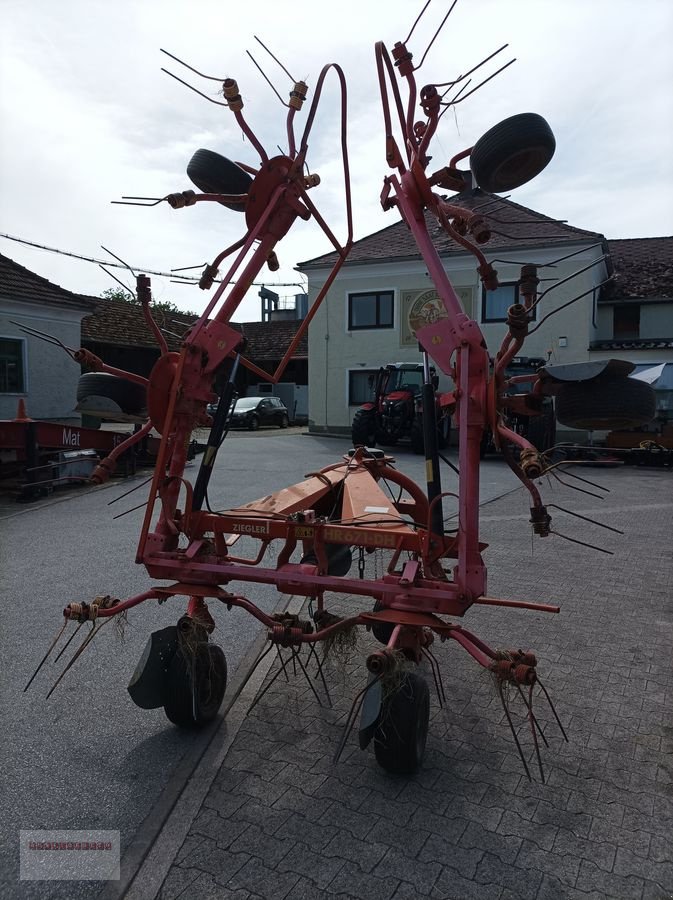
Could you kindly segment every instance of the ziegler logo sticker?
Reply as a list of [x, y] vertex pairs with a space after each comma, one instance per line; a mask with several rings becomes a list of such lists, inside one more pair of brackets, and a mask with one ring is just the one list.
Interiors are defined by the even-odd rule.
[[260, 534], [269, 535], [269, 523], [266, 522], [261, 524], [236, 523], [232, 525], [232, 532], [235, 533], [255, 535]]

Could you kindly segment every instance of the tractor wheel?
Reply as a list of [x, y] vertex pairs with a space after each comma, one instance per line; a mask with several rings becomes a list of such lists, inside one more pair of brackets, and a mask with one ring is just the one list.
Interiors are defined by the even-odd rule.
[[556, 145], [554, 135], [545, 119], [535, 113], [523, 113], [504, 120], [485, 133], [472, 148], [470, 165], [478, 185], [483, 190], [496, 193], [511, 190], [526, 183], [538, 175], [546, 166], [554, 155]]
[[96, 372], [90, 372], [80, 376], [78, 383], [76, 397], [78, 401], [83, 401], [90, 397], [100, 397], [111, 400], [119, 406], [121, 411], [128, 414], [138, 414], [146, 407], [146, 388], [142, 385], [111, 374]]
[[654, 417], [656, 410], [656, 401], [654, 391], [647, 383], [626, 376], [601, 377], [585, 382], [575, 382], [563, 384], [559, 389], [556, 398], [556, 419], [566, 426], [589, 430], [616, 430], [630, 428], [649, 422]]
[[541, 416], [533, 416], [529, 418], [527, 432], [525, 437], [539, 452], [544, 453], [555, 445], [556, 431], [556, 419], [553, 407], [551, 404], [544, 407]]
[[374, 737], [374, 747], [377, 761], [382, 768], [391, 773], [398, 774], [411, 774], [417, 770], [422, 762], [427, 738], [429, 722], [429, 691], [427, 683], [422, 677], [412, 671], [404, 674], [401, 683], [386, 696], [385, 687], [380, 719]]
[[417, 417], [413, 422], [410, 433], [410, 440], [412, 449], [414, 453], [419, 455], [424, 453], [424, 438], [422, 421], [420, 417]]
[[[215, 152], [204, 149], [199, 149], [193, 155], [187, 167], [187, 175], [199, 190], [204, 193], [237, 194], [247, 194], [252, 181], [252, 177], [235, 163]], [[245, 210], [245, 203], [235, 204], [224, 203], [228, 208], [241, 212]]]
[[199, 728], [213, 720], [219, 711], [226, 690], [227, 680], [227, 666], [225, 654], [219, 646], [205, 642], [200, 642], [194, 645], [195, 649], [190, 651], [180, 648], [174, 655], [168, 668], [164, 706], [166, 716], [174, 724], [183, 728]]
[[362, 445], [368, 447], [372, 447], [376, 446], [376, 416], [373, 410], [359, 409], [355, 412], [352, 424], [352, 442], [354, 446]]

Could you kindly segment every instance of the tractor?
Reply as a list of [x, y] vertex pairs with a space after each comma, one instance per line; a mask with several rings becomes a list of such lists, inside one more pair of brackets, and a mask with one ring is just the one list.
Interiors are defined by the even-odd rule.
[[[409, 438], [413, 451], [418, 454], [424, 453], [422, 402], [422, 392], [424, 381], [424, 366], [412, 363], [391, 363], [378, 370], [373, 386], [374, 400], [362, 405], [355, 413], [352, 424], [352, 441], [355, 446], [395, 445], [400, 439]], [[449, 440], [451, 416], [455, 403], [454, 394], [435, 394], [438, 449], [446, 448]], [[434, 390], [439, 385], [434, 368], [430, 368], [429, 373]]]

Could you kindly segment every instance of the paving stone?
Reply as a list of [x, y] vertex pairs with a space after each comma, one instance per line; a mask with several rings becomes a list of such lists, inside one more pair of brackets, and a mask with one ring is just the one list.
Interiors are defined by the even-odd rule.
[[390, 799], [382, 795], [376, 790], [372, 790], [369, 796], [361, 808], [360, 812], [378, 816], [382, 820], [390, 821], [400, 827], [407, 825], [421, 808], [415, 804], [396, 799]]
[[322, 890], [324, 890], [344, 864], [344, 859], [327, 856], [324, 851], [319, 854], [315, 853], [305, 845], [296, 842], [293, 847], [276, 866], [278, 870], [284, 872], [289, 871], [308, 878]]
[[296, 841], [290, 838], [285, 839], [267, 834], [258, 825], [249, 825], [247, 829], [232, 845], [230, 849], [235, 853], [247, 853], [260, 859], [270, 866], [275, 866], [295, 846]]
[[[533, 822], [513, 811], [506, 810], [502, 817], [497, 829], [497, 833], [525, 839], [535, 844], [542, 850], [551, 850], [559, 828], [552, 824], [545, 824]], [[537, 806], [537, 800], [534, 805]]]
[[428, 861], [437, 862], [457, 872], [465, 878], [473, 878], [479, 863], [484, 855], [484, 850], [476, 848], [465, 848], [449, 843], [444, 839], [436, 835], [431, 835], [420, 852], [419, 859], [424, 863]]
[[335, 895], [320, 888], [316, 883], [302, 876], [286, 896], [284, 900], [335, 900]]
[[373, 874], [382, 877], [390, 877], [408, 882], [414, 885], [420, 894], [426, 895], [430, 892], [442, 869], [441, 864], [425, 859], [413, 859], [394, 848], [391, 848], [375, 869]]
[[213, 787], [204, 801], [204, 807], [214, 809], [223, 818], [229, 818], [235, 814], [242, 806], [248, 802], [248, 795], [233, 793]]
[[633, 876], [624, 876], [613, 873], [606, 873], [590, 861], [582, 860], [580, 864], [580, 870], [576, 884], [577, 888], [586, 892], [595, 891], [602, 892], [606, 895], [624, 900], [640, 900], [643, 891], [644, 883], [641, 878]]
[[673, 860], [669, 857], [665, 862], [652, 859], [645, 859], [636, 855], [628, 849], [619, 847], [617, 851], [614, 867], [615, 874], [630, 876], [634, 875], [652, 883], [673, 895]]
[[[248, 800], [240, 809], [237, 815], [241, 820], [258, 825], [268, 834], [274, 834], [282, 824], [286, 822], [291, 816], [291, 812], [287, 810], [275, 806], [266, 805], [253, 798]], [[279, 800], [275, 802], [278, 804]]]
[[367, 800], [370, 794], [368, 789], [348, 785], [336, 778], [331, 777], [327, 777], [315, 792], [315, 797], [323, 797], [338, 801], [352, 810], [357, 811]]
[[399, 827], [386, 820], [379, 820], [371, 829], [368, 835], [368, 839], [384, 844], [390, 847], [395, 847], [404, 850], [405, 854], [411, 857], [415, 857], [430, 835], [430, 831], [423, 828], [417, 828]]
[[274, 834], [280, 838], [290, 838], [303, 843], [315, 850], [322, 850], [335, 836], [338, 832], [338, 828], [326, 824], [313, 822], [296, 813], [292, 813]]
[[359, 898], [359, 900], [390, 900], [399, 885], [399, 879], [390, 876], [389, 874], [382, 878], [364, 873], [352, 863], [346, 862], [329, 885], [329, 892], [345, 895], [350, 898]]
[[288, 790], [287, 785], [270, 781], [268, 781], [256, 774], [248, 774], [238, 786], [237, 790], [241, 793], [246, 794], [258, 799], [263, 803], [271, 805]]
[[242, 834], [250, 827], [249, 823], [238, 818], [221, 818], [215, 810], [204, 807], [193, 823], [190, 830], [190, 835], [201, 835], [215, 840], [220, 848], [227, 849]]
[[533, 821], [539, 822], [545, 824], [549, 823], [561, 827], [565, 828], [574, 834], [579, 837], [587, 837], [591, 824], [591, 815], [585, 812], [569, 812], [564, 809], [560, 809], [545, 801], [540, 801], [533, 816]]
[[588, 812], [595, 818], [601, 818], [607, 821], [615, 827], [620, 827], [623, 823], [626, 808], [621, 804], [617, 802], [602, 802], [599, 800], [589, 800], [581, 793], [573, 792], [568, 801], [566, 809], [570, 813], [581, 813]]
[[418, 785], [411, 783], [407, 783], [399, 795], [401, 800], [441, 815], [445, 812], [452, 798], [442, 790], [436, 791], [428, 791]]
[[214, 841], [206, 840], [185, 857], [180, 864], [183, 869], [197, 869], [222, 879], [223, 875], [226, 880], [236, 873], [250, 858], [250, 854], [245, 852], [241, 853], [235, 853], [219, 848]]
[[[495, 883], [482, 884], [460, 876], [452, 869], [445, 868], [440, 875], [431, 893], [432, 900], [498, 900], [502, 895], [502, 889], [500, 885]], [[516, 900], [522, 900], [518, 896]]]
[[273, 805], [273, 809], [292, 811], [299, 813], [311, 821], [322, 821], [327, 815], [334, 801], [328, 798], [317, 798], [308, 796], [300, 790], [286, 791]]
[[589, 860], [605, 871], [612, 871], [617, 848], [614, 843], [600, 841], [600, 842], [579, 838], [571, 832], [560, 829], [553, 846], [553, 853], [563, 856], [570, 856], [576, 859], [585, 859]]
[[575, 885], [579, 870], [580, 860], [570, 855], [560, 855], [554, 852], [540, 850], [537, 845], [524, 840], [516, 859], [516, 864], [519, 868], [534, 870], [552, 875], [570, 887]]
[[267, 900], [284, 900], [299, 880], [299, 876], [291, 872], [284, 873], [266, 866], [257, 859], [250, 859], [234, 876], [230, 881], [228, 886], [235, 889], [241, 888]]
[[441, 838], [450, 843], [457, 844], [468, 824], [468, 820], [457, 816], [440, 816], [423, 809], [417, 809], [409, 823], [409, 830], [421, 829]]
[[199, 900], [253, 900], [252, 895], [246, 890], [228, 888], [217, 881], [212, 875], [206, 874], [200, 874], [194, 883], [189, 886], [184, 895], [186, 897], [190, 897], [199, 898]]
[[650, 852], [650, 845], [654, 838], [647, 832], [628, 831], [622, 828], [616, 828], [610, 823], [602, 819], [594, 819], [591, 826], [589, 837], [590, 841], [611, 843], [616, 846], [627, 846], [637, 855], [647, 858]]
[[503, 863], [513, 863], [522, 845], [522, 840], [517, 837], [508, 836], [485, 829], [479, 824], [471, 821], [459, 841], [460, 845], [468, 848], [479, 849], [493, 853], [500, 858]]
[[542, 880], [542, 872], [531, 869], [524, 869], [502, 863], [499, 858], [492, 854], [486, 853], [478, 865], [475, 880], [485, 884], [497, 884], [517, 894], [520, 900], [535, 900], [537, 892]]
[[187, 889], [192, 884], [200, 877], [198, 870], [194, 869], [182, 869], [174, 865], [170, 870], [162, 885], [158, 896], [158, 900], [174, 900], [181, 895], [186, 895]]
[[188, 834], [178, 852], [173, 864], [178, 865], [199, 846], [204, 843], [204, 838], [202, 835], [192, 834]]
[[387, 852], [389, 848], [386, 844], [374, 842], [370, 835], [366, 841], [359, 840], [344, 832], [340, 832], [322, 849], [322, 854], [327, 857], [332, 856], [355, 863], [365, 872], [371, 872]]

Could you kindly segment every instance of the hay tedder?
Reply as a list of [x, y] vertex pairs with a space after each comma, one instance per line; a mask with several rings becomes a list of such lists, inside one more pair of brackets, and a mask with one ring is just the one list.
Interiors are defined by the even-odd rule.
[[[319, 75], [301, 135], [294, 128], [308, 93], [307, 84], [293, 80], [287, 103], [285, 152], [269, 155], [247, 122], [237, 82], [221, 78], [222, 101], [201, 95], [228, 108], [259, 158], [255, 167], [231, 161], [209, 150], [197, 150], [186, 171], [198, 191], [186, 190], [160, 198], [125, 198], [142, 206], [163, 200], [175, 209], [210, 202], [245, 214], [245, 234], [204, 269], [199, 285], [207, 290], [220, 280], [205, 310], [186, 335], [180, 352], [169, 352], [158, 326], [152, 326], [162, 353], [147, 381], [148, 423], [101, 462], [92, 479], [100, 483], [109, 477], [119, 454], [154, 427], [162, 437], [135, 558], [158, 583], [142, 594], [121, 600], [106, 596], [66, 605], [64, 625], [47, 652], [47, 657], [69, 623], [91, 628], [65, 669], [71, 666], [106, 622], [141, 603], [186, 598], [186, 609], [176, 624], [153, 634], [128, 688], [133, 700], [143, 708], [164, 708], [169, 719], [181, 727], [197, 727], [215, 718], [225, 693], [227, 670], [223, 651], [210, 640], [215, 627], [212, 609], [244, 608], [266, 628], [269, 651], [289, 651], [303, 673], [311, 660], [323, 672], [316, 645], [364, 625], [382, 645], [367, 657], [368, 683], [354, 699], [337, 757], [360, 711], [360, 746], [373, 742], [377, 760], [387, 771], [413, 772], [422, 762], [429, 722], [429, 690], [418, 664], [427, 660], [441, 701], [444, 692], [432, 642], [454, 640], [493, 676], [526, 771], [527, 765], [503, 695], [508, 685], [522, 697], [535, 748], [541, 728], [533, 711], [533, 696], [548, 695], [538, 676], [534, 653], [518, 649], [493, 649], [459, 623], [473, 604], [559, 612], [554, 605], [489, 597], [479, 532], [479, 474], [481, 438], [487, 428], [530, 495], [532, 532], [543, 538], [556, 533], [534, 480], [554, 467], [549, 457], [504, 424], [507, 407], [535, 416], [542, 396], [581, 392], [585, 421], [589, 396], [612, 397], [628, 384], [631, 421], [648, 418], [650, 397], [627, 378], [630, 364], [613, 361], [573, 368], [544, 367], [531, 379], [528, 393], [511, 393], [505, 371], [522, 347], [539, 298], [537, 265], [522, 266], [519, 303], [510, 307], [504, 339], [492, 358], [479, 327], [463, 310], [429, 234], [429, 221], [473, 255], [485, 288], [497, 288], [497, 274], [482, 250], [490, 238], [489, 197], [477, 213], [451, 203], [440, 192], [462, 192], [475, 181], [487, 193], [508, 191], [534, 178], [551, 160], [556, 144], [547, 122], [530, 112], [504, 120], [441, 168], [430, 171], [429, 149], [443, 113], [473, 93], [468, 78], [495, 54], [454, 80], [417, 87], [417, 67], [407, 46], [417, 24], [390, 52], [381, 42], [374, 48], [383, 112], [385, 158], [391, 172], [383, 179], [382, 207], [400, 214], [412, 233], [442, 303], [442, 314], [416, 332], [424, 364], [423, 417], [427, 483], [421, 487], [400, 471], [382, 450], [360, 446], [296, 484], [244, 505], [212, 511], [207, 489], [235, 396], [234, 381], [239, 364], [250, 368], [266, 381], [277, 381], [348, 256], [353, 239], [346, 127], [346, 81], [339, 65], [327, 64]], [[336, 251], [336, 262], [275, 373], [262, 371], [241, 354], [241, 335], [229, 322], [262, 266], [278, 267], [274, 249], [297, 220], [314, 219]], [[327, 77], [336, 77], [340, 91], [340, 141], [346, 226], [345, 240], [337, 239], [312, 198], [321, 179], [308, 170], [309, 140]], [[431, 365], [451, 377], [456, 387], [454, 420], [458, 437], [458, 492], [442, 491]], [[308, 615], [266, 615], [242, 589], [259, 584], [274, 585], [281, 594], [311, 598]], [[190, 437], [196, 426], [211, 428], [207, 447], [193, 483], [184, 474]], [[139, 274], [136, 289], [148, 320], [152, 323], [150, 279]], [[363, 599], [344, 617], [330, 610], [331, 594]], [[384, 572], [367, 574], [362, 559], [373, 551], [386, 551]], [[456, 514], [447, 525], [443, 507], [450, 495]], [[89, 367], [106, 372], [105, 363], [89, 358]], [[254, 549], [245, 554], [235, 552], [237, 540]], [[356, 555], [360, 578], [347, 574]], [[233, 260], [219, 280], [219, 267], [227, 256]], [[606, 428], [600, 407], [592, 410]], [[212, 418], [206, 406], [218, 402]]]

